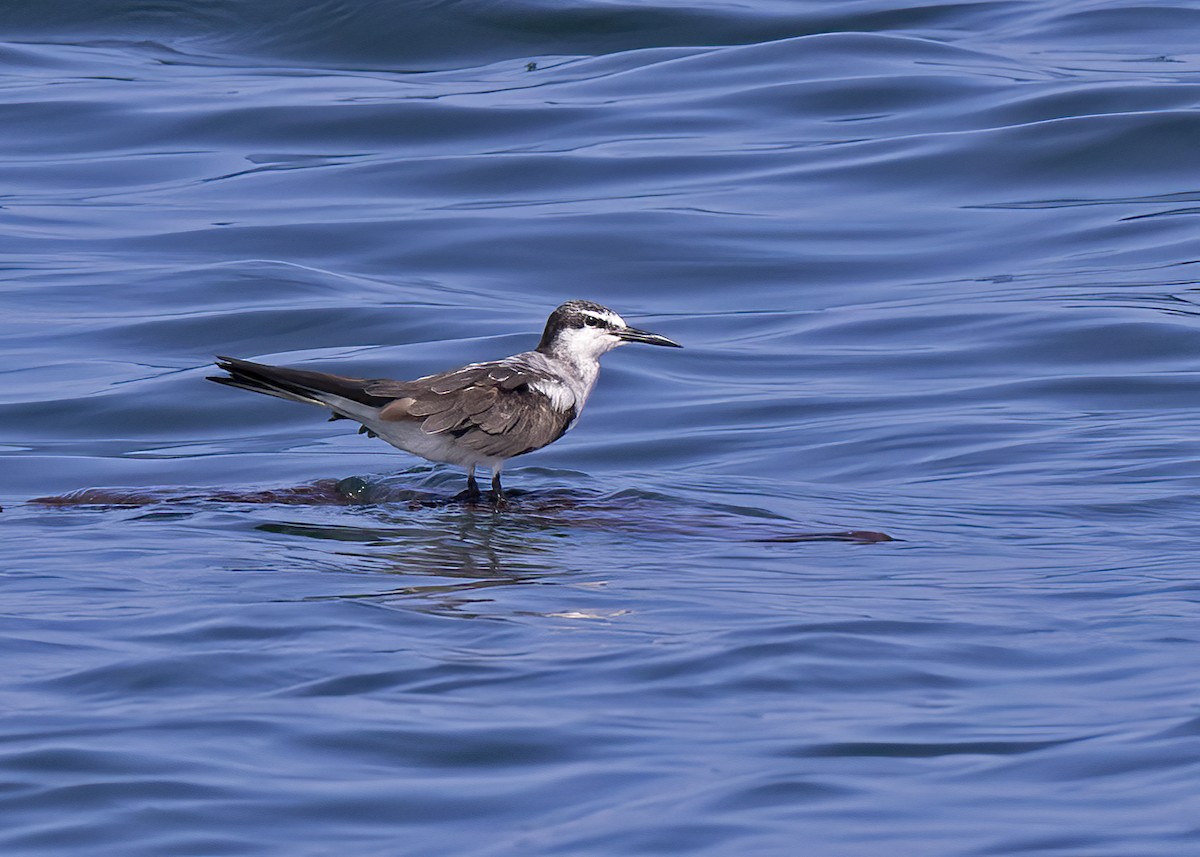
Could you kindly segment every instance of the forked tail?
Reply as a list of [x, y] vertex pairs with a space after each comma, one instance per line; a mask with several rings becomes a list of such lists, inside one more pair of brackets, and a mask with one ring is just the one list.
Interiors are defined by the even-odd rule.
[[329, 408], [337, 415], [357, 419], [362, 416], [353, 405], [379, 407], [387, 403], [389, 399], [371, 395], [364, 391], [368, 381], [325, 373], [267, 365], [225, 356], [218, 356], [217, 367], [229, 374], [225, 376], [208, 376], [208, 380], [225, 385], [292, 401]]

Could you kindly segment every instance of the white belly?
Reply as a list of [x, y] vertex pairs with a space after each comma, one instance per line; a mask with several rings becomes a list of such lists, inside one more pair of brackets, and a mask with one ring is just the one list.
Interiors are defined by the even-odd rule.
[[379, 422], [369, 426], [379, 437], [395, 447], [428, 460], [466, 467], [479, 466], [493, 469], [504, 460], [486, 456], [459, 442], [457, 438], [445, 433], [431, 434], [423, 431], [419, 423], [405, 420], [397, 422]]

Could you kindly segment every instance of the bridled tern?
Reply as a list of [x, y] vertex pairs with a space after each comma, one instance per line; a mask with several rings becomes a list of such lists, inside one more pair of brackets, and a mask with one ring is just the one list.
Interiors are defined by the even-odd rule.
[[330, 409], [331, 420], [349, 419], [362, 424], [358, 432], [382, 438], [395, 447], [428, 460], [466, 467], [469, 483], [463, 497], [476, 498], [481, 494], [474, 474], [477, 466], [491, 469], [494, 499], [504, 499], [499, 475], [506, 460], [541, 448], [560, 438], [576, 422], [598, 377], [600, 355], [629, 342], [681, 348], [668, 338], [629, 326], [615, 311], [590, 301], [574, 300], [560, 305], [549, 317], [536, 349], [493, 361], [477, 363], [412, 380], [368, 380], [262, 364], [230, 357], [218, 357], [217, 367], [229, 374], [208, 378], [217, 383]]

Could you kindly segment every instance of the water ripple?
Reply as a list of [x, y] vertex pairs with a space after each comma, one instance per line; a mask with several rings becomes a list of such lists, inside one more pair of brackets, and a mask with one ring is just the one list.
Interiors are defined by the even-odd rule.
[[[360, 854], [794, 854], [797, 840], [814, 853], [1187, 855], [1195, 853], [1197, 587], [1192, 556], [1200, 454], [1192, 419], [1196, 294], [1197, 11], [1175, 3], [1094, 2], [626, 3], [316, 2], [305, 5], [69, 0], [1, 9], [3, 153], [0, 408], [4, 604], [3, 853]], [[531, 347], [549, 308], [572, 296], [598, 299], [686, 344], [673, 359], [628, 348], [610, 356], [584, 419], [563, 441], [507, 469], [510, 509], [452, 503], [463, 475], [404, 456], [305, 409], [204, 384], [214, 352], [371, 377], [410, 377]]]

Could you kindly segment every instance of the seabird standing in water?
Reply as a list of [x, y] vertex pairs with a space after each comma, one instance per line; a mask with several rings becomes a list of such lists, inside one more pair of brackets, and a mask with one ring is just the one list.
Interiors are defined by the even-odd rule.
[[481, 494], [474, 474], [477, 466], [491, 469], [493, 496], [499, 502], [504, 496], [499, 474], [506, 460], [541, 448], [560, 438], [576, 422], [598, 377], [600, 356], [620, 345], [635, 343], [681, 348], [668, 338], [629, 326], [615, 311], [590, 301], [574, 300], [560, 305], [549, 317], [536, 349], [493, 361], [472, 364], [409, 381], [356, 379], [325, 373], [266, 365], [229, 357], [218, 357], [218, 367], [229, 375], [209, 377], [217, 383], [331, 409], [331, 420], [348, 419], [361, 423], [360, 432], [379, 437], [398, 448], [428, 460], [466, 467], [469, 485], [461, 496], [474, 499]]

